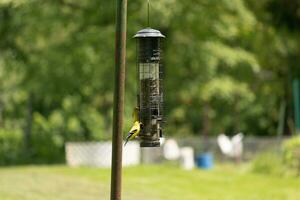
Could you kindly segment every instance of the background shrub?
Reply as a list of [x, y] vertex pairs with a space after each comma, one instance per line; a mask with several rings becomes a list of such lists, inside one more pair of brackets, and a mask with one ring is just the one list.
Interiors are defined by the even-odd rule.
[[256, 173], [266, 174], [281, 175], [284, 173], [285, 169], [282, 157], [282, 156], [283, 155], [270, 152], [266, 152], [259, 155], [253, 160], [252, 165], [252, 171]]
[[22, 132], [18, 130], [12, 130], [0, 129], [0, 165], [8, 165], [20, 163], [24, 161], [22, 155], [22, 150], [23, 146], [22, 139]]
[[286, 141], [283, 145], [283, 151], [284, 161], [291, 171], [299, 176], [300, 174], [300, 136], [296, 136], [298, 137], [295, 137]]

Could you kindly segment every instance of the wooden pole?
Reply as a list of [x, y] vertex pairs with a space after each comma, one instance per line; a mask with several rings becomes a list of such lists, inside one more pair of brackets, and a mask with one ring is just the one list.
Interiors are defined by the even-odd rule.
[[124, 106], [125, 80], [125, 74], [126, 52], [126, 35], [127, 13], [127, 0], [117, 0], [116, 28], [115, 39], [115, 75], [114, 96], [113, 119], [113, 129], [112, 152], [112, 157], [111, 180], [111, 193], [110, 200], [121, 200], [122, 171], [122, 155], [123, 141], [122, 137]]

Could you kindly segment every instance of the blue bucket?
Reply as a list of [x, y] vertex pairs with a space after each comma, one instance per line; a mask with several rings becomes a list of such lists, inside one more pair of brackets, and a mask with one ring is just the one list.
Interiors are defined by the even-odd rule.
[[198, 155], [196, 158], [197, 167], [204, 169], [211, 169], [213, 166], [213, 155], [210, 153], [205, 153]]

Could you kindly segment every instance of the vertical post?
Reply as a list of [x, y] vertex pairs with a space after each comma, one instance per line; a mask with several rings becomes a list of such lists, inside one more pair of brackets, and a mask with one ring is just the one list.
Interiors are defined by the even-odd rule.
[[294, 102], [294, 106], [295, 120], [295, 124], [296, 132], [299, 133], [300, 133], [300, 92], [299, 81], [298, 79], [294, 79], [293, 82], [293, 86]]
[[285, 100], [282, 100], [280, 107], [278, 119], [277, 134], [278, 139], [282, 139], [281, 138], [284, 132], [285, 119], [286, 113], [286, 104]]
[[127, 0], [116, 0], [117, 9], [116, 18], [115, 48], [115, 75], [114, 96], [113, 119], [113, 128], [112, 151], [112, 157], [111, 180], [111, 193], [110, 200], [121, 200], [122, 162], [122, 146], [123, 148], [122, 139], [123, 120], [124, 106], [125, 78], [125, 74], [126, 40], [126, 34], [127, 12]]

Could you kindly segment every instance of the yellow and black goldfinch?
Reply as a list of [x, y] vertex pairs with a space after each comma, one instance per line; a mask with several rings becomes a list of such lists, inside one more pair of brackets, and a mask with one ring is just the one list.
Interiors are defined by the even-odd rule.
[[125, 141], [124, 146], [126, 145], [128, 141], [134, 139], [140, 132], [142, 128], [143, 128], [142, 123], [138, 122], [140, 121], [135, 121], [134, 124], [130, 130], [127, 136]]

